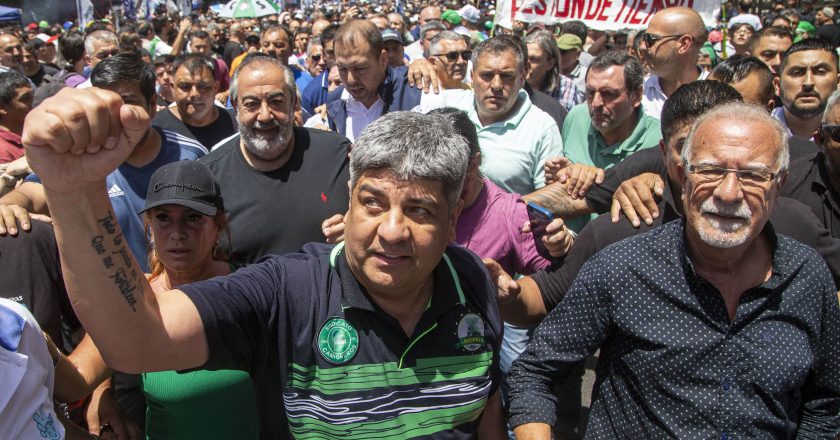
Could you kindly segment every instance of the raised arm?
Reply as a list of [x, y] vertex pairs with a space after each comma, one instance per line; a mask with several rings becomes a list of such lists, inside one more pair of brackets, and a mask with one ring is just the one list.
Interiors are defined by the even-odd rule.
[[131, 253], [121, 231], [106, 191], [105, 178], [121, 164], [150, 129], [149, 116], [143, 108], [123, 103], [119, 95], [110, 91], [94, 88], [80, 90], [66, 88], [33, 110], [27, 117], [22, 138], [31, 165], [42, 180], [49, 207], [56, 224], [55, 230], [67, 291], [76, 314], [95, 342], [107, 364], [120, 371], [136, 372], [197, 367], [207, 360], [207, 343], [200, 317], [193, 303], [180, 291], [168, 291], [156, 298], [140, 267]]

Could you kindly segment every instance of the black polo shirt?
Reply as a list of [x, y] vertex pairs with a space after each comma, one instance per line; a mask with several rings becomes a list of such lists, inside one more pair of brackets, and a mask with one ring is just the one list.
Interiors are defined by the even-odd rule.
[[435, 291], [412, 336], [406, 336], [397, 321], [380, 309], [360, 286], [347, 265], [342, 246], [308, 244], [299, 255], [272, 256], [227, 276], [180, 287], [195, 303], [203, 322], [210, 353], [205, 369], [243, 369], [254, 378], [263, 438], [299, 437], [340, 440], [379, 438], [404, 439], [417, 437], [454, 439], [473, 438], [487, 398], [496, 390], [499, 379], [498, 358], [502, 327], [495, 301], [495, 289], [480, 260], [464, 248], [450, 245], [433, 273]]
[[796, 199], [809, 207], [815, 215], [819, 218], [834, 237], [840, 237], [840, 195], [831, 185], [825, 157], [822, 152], [818, 152], [808, 157], [799, 159], [791, 163], [787, 180], [783, 189], [782, 195]]

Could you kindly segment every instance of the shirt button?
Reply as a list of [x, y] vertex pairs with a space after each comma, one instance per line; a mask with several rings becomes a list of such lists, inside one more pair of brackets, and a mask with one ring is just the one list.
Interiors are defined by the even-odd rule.
[[724, 391], [728, 391], [730, 388], [731, 387], [729, 383], [723, 383], [722, 388], [723, 386]]

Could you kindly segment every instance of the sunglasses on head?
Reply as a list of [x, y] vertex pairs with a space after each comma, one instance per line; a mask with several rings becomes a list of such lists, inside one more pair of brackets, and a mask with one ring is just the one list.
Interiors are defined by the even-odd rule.
[[458, 60], [459, 56], [466, 61], [470, 61], [472, 53], [471, 51], [463, 51], [461, 52], [456, 51], [447, 53], [435, 55], [437, 56], [446, 57], [447, 61], [454, 62]]
[[821, 131], [826, 134], [835, 142], [840, 142], [840, 125], [834, 124], [821, 124]]
[[662, 39], [679, 38], [684, 34], [674, 35], [666, 35], [660, 36], [646, 32], [641, 35], [641, 37], [645, 43], [645, 45], [649, 48], [653, 46]]

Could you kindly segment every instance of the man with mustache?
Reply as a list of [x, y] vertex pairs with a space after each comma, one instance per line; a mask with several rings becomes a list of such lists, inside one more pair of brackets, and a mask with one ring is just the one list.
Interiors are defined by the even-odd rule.
[[819, 129], [822, 115], [829, 95], [838, 87], [838, 56], [833, 46], [819, 39], [807, 39], [793, 44], [786, 52], [779, 69], [781, 98], [783, 105], [772, 112], [789, 130], [791, 135], [802, 139], [811, 140], [815, 131]]
[[[833, 436], [839, 426], [840, 389], [837, 339], [840, 335], [840, 311], [831, 274], [821, 257], [808, 247], [777, 233], [769, 220], [780, 201], [779, 194], [787, 176], [787, 134], [785, 128], [759, 107], [736, 102], [714, 107], [689, 126], [669, 126], [666, 165], [677, 177], [684, 217], [609, 246], [587, 260], [560, 303], [545, 319], [511, 373], [511, 420], [519, 440], [549, 439], [555, 405], [549, 398], [552, 383], [565, 375], [599, 347], [598, 386], [585, 438], [650, 437], [706, 438], [767, 437], [778, 438]], [[516, 284], [496, 269], [503, 299], [513, 300], [542, 291], [546, 303], [558, 304], [551, 296], [558, 282], [552, 273]], [[509, 318], [513, 301], [503, 308], [503, 317]], [[626, 236], [634, 234], [629, 223], [623, 222]], [[593, 235], [581, 245], [601, 239]], [[606, 217], [599, 226], [612, 225]], [[525, 317], [535, 312], [518, 310]]]
[[220, 141], [236, 133], [236, 128], [233, 115], [226, 110], [214, 104], [214, 97], [220, 84], [214, 78], [216, 64], [208, 57], [198, 54], [190, 54], [177, 57], [173, 64], [174, 77], [172, 89], [176, 105], [162, 110], [157, 113], [152, 122], [154, 126], [173, 131], [186, 137], [196, 140], [209, 150]]
[[[605, 169], [613, 166], [636, 151], [655, 146], [661, 138], [660, 124], [658, 119], [647, 114], [642, 105], [643, 78], [644, 72], [638, 60], [618, 51], [610, 51], [594, 59], [586, 74], [585, 104], [579, 104], [570, 111], [563, 124], [562, 137], [565, 142], [563, 154], [569, 162]], [[580, 231], [589, 219], [584, 215], [566, 223], [572, 230]]]
[[231, 261], [242, 264], [252, 263], [266, 254], [283, 254], [298, 251], [305, 243], [325, 240], [320, 229], [321, 220], [346, 211], [348, 204], [347, 182], [349, 178], [347, 157], [350, 145], [347, 139], [335, 133], [293, 126], [294, 112], [298, 99], [294, 76], [283, 60], [255, 52], [246, 56], [235, 72], [231, 84], [231, 101], [236, 107], [237, 133], [219, 143], [204, 161], [219, 182], [223, 193], [235, 195], [224, 199], [229, 219], [230, 239], [224, 237], [219, 247], [230, 255]]

